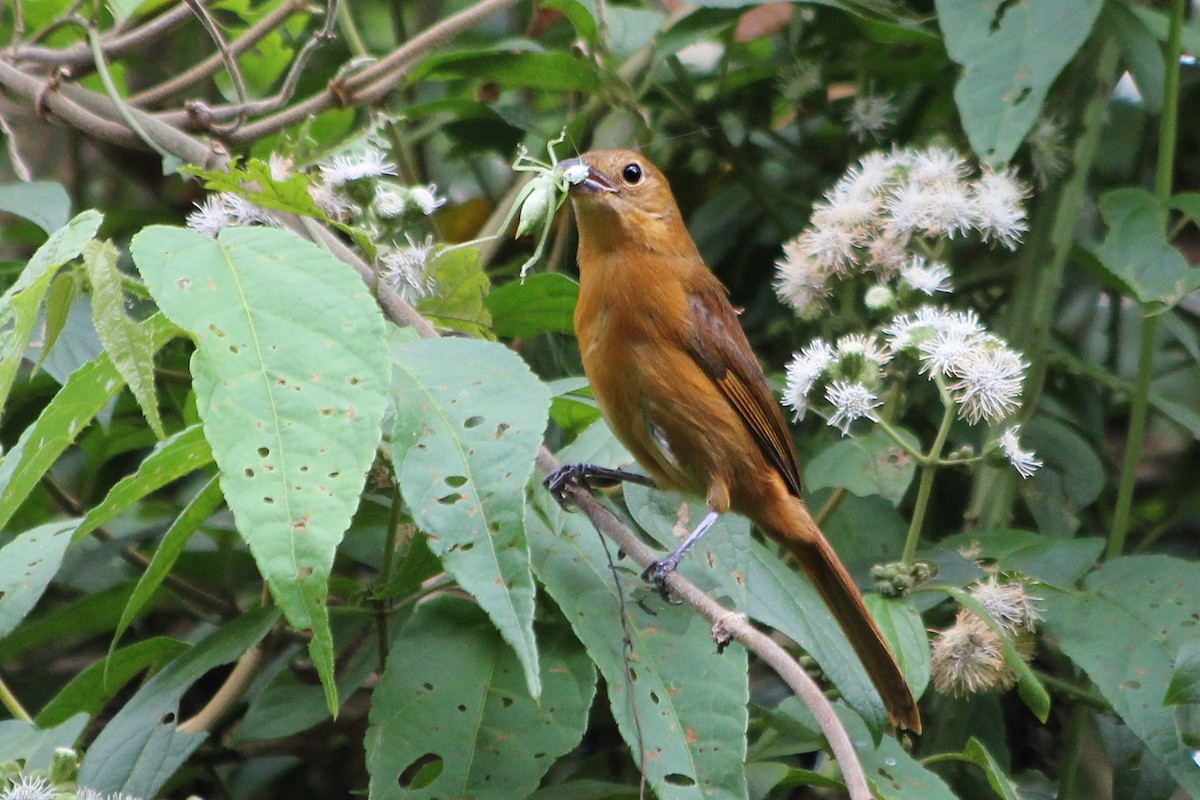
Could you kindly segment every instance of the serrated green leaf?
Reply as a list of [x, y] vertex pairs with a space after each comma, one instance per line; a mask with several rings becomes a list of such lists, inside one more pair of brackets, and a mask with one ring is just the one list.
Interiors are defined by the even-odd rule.
[[[861, 497], [877, 495], [886, 499], [894, 506], [899, 506], [915, 474], [916, 462], [882, 430], [876, 429], [865, 437], [845, 438], [823, 451], [810, 461], [804, 471], [804, 485], [808, 491], [841, 487]], [[898, 433], [915, 449], [919, 449], [921, 443], [912, 434], [902, 429]]]
[[748, 582], [748, 612], [751, 617], [779, 631], [794, 641], [818, 663], [849, 705], [865, 720], [873, 732], [882, 732], [888, 724], [887, 711], [860, 661], [829, 609], [807, 578], [783, 563], [775, 553], [758, 543], [752, 543]]
[[573, 333], [573, 314], [580, 288], [577, 283], [558, 273], [540, 273], [527, 277], [524, 282], [514, 281], [495, 288], [487, 296], [485, 304], [492, 317], [494, 331], [499, 337], [528, 338], [544, 332]]
[[1146, 190], [1139, 188], [1122, 188], [1107, 192], [1099, 199], [1099, 210], [1109, 230], [1104, 241], [1095, 252], [1104, 267], [1133, 290], [1138, 301], [1173, 306], [1190, 292], [1200, 286], [1200, 269], [1192, 268], [1179, 250], [1166, 240], [1167, 207]]
[[308, 191], [310, 180], [306, 175], [298, 173], [281, 180], [275, 180], [268, 163], [256, 158], [252, 158], [227, 170], [207, 170], [194, 165], [187, 166], [181, 171], [204, 179], [206, 188], [213, 191], [235, 193], [262, 207], [313, 218], [325, 222], [329, 221], [327, 214], [317, 205]]
[[21, 760], [29, 771], [49, 769], [55, 749], [62, 747], [75, 747], [89, 720], [87, 714], [78, 714], [54, 727], [43, 728], [24, 721], [11, 719], [0, 721], [0, 763]]
[[46, 242], [36, 251], [12, 286], [0, 298], [0, 415], [3, 410], [37, 318], [37, 312], [53, 277], [58, 268], [79, 256], [88, 242], [92, 240], [103, 218], [97, 211], [85, 211], [54, 232]]
[[179, 655], [189, 648], [185, 643], [166, 637], [154, 637], [113, 652], [106, 659], [93, 662], [81, 671], [46, 704], [35, 719], [40, 727], [59, 725], [79, 711], [94, 716], [100, 713], [108, 701], [113, 697], [131, 680], [139, 675], [149, 666], [165, 662]]
[[[596, 671], [574, 638], [566, 630], [549, 631], [543, 654], [540, 703], [527, 694], [522, 665], [503, 643], [485, 613], [465, 600], [447, 596], [422, 605], [396, 637], [387, 665], [374, 694], [366, 743], [371, 796], [374, 800], [461, 797], [502, 800], [529, 795], [555, 760], [575, 746], [583, 735], [595, 689]], [[410, 765], [431, 757], [441, 766], [436, 776], [425, 782], [406, 778]]]
[[[23, 431], [17, 443], [0, 459], [0, 530], [4, 527], [50, 467], [91, 421], [121, 389], [123, 384], [109, 357], [105, 354], [75, 371], [34, 422]], [[177, 329], [159, 314], [143, 323], [150, 335], [155, 351], [176, 334]]]
[[25, 532], [0, 549], [0, 637], [4, 637], [15, 628], [33, 608], [41, 597], [60, 567], [77, 520], [69, 520], [47, 523]]
[[1200, 597], [1195, 590], [1200, 583], [1200, 565], [1162, 556], [1131, 556], [1111, 560], [1087, 578], [1084, 592], [1050, 594], [1043, 600], [1047, 627], [1058, 640], [1064, 653], [1082, 668], [1125, 723], [1170, 772], [1182, 788], [1191, 795], [1200, 795], [1200, 774], [1193, 760], [1194, 746], [1182, 741], [1175, 717], [1176, 706], [1163, 706], [1165, 690], [1169, 686], [1178, 652], [1196, 637], [1196, 620], [1200, 618]]
[[79, 282], [73, 273], [63, 273], [53, 278], [46, 297], [45, 322], [45, 330], [34, 372], [40, 369], [67, 325], [72, 307], [79, 295]]
[[1174, 667], [1164, 701], [1165, 705], [1195, 704], [1200, 703], [1200, 638], [1182, 643], [1177, 652]]
[[[538, 491], [527, 518], [534, 569], [605, 678], [611, 710], [621, 733], [657, 795], [682, 800], [693, 798], [745, 798], [747, 790], [744, 772], [748, 694], [745, 650], [735, 643], [718, 656], [707, 623], [692, 610], [647, 599], [645, 606], [635, 602], [641, 581], [619, 566], [615, 577], [598, 534], [583, 515], [563, 512], [544, 491]], [[566, 462], [589, 460], [584, 452], [572, 446], [559, 455]], [[621, 645], [628, 634], [628, 651]]]
[[1058, 0], [1052, 3], [1010, 3], [1005, 0], [982, 0], [968, 4], [954, 0], [936, 0], [937, 17], [950, 57], [964, 68], [953, 92], [961, 120], [972, 147], [982, 161], [993, 164], [1007, 163], [1036, 121], [1051, 85], [1087, 38], [1103, 3], [1099, 0]]
[[180, 733], [176, 730], [179, 700], [186, 690], [213, 668], [233, 661], [260, 641], [280, 617], [276, 608], [261, 608], [250, 612], [223, 626], [194, 645], [146, 682], [108, 723], [88, 748], [80, 769], [78, 783], [102, 793], [120, 792], [139, 797], [152, 797], [203, 741], [207, 734]]
[[145, 457], [136, 470], [116, 483], [101, 502], [90, 509], [74, 535], [74, 541], [81, 539], [123, 511], [164, 486], [208, 464], [212, 459], [211, 449], [205, 437], [202, 426], [194, 425], [181, 431], [160, 443]]
[[429, 267], [428, 275], [436, 284], [435, 294], [422, 300], [418, 305], [418, 309], [433, 322], [441, 327], [462, 331], [478, 338], [492, 338], [491, 329], [492, 320], [485, 303], [490, 290], [490, 282], [480, 263], [478, 251], [472, 247], [440, 253]]
[[219, 506], [224, 499], [220, 489], [219, 476], [213, 476], [180, 512], [162, 538], [150, 562], [139, 578], [118, 623], [112, 639], [114, 645], [156, 592], [182, 552], [191, 536]]
[[549, 393], [517, 355], [500, 344], [459, 339], [435, 339], [393, 345], [396, 422], [393, 458], [402, 493], [418, 526], [429, 535], [429, 545], [465, 589], [473, 594], [516, 653], [526, 672], [531, 696], [538, 696], [538, 652], [533, 632], [534, 588], [524, 524], [524, 486], [531, 472], [548, 414]]
[[908, 599], [885, 598], [876, 591], [864, 594], [864, 600], [874, 620], [893, 651], [914, 697], [918, 699], [923, 695], [929, 683], [931, 672], [931, 648], [925, 625], [918, 611]]
[[970, 553], [973, 559], [992, 560], [1003, 570], [1015, 571], [1040, 582], [1062, 587], [1070, 587], [1093, 567], [1103, 550], [1106, 542], [1100, 538], [1053, 539], [1027, 531], [1008, 529], [957, 534], [941, 540], [940, 545]]
[[160, 439], [166, 438], [158, 408], [153, 359], [154, 353], [148, 333], [125, 313], [125, 300], [120, 273], [117, 267], [117, 250], [111, 243], [92, 240], [83, 250], [83, 261], [92, 290], [92, 310], [95, 329], [106, 351], [137, 401], [150, 427]]
[[58, 183], [47, 181], [35, 181], [33, 182], [12, 184], [0, 187], [0, 210], [19, 216], [32, 222], [49, 235], [66, 224], [70, 218], [71, 199], [65, 188]]
[[352, 269], [322, 249], [287, 232], [266, 228], [228, 228], [215, 240], [186, 229], [157, 226], [144, 229], [131, 241], [132, 256], [159, 308], [198, 340], [191, 364], [198, 409], [221, 474], [222, 492], [273, 594], [293, 626], [315, 632], [310, 648], [333, 712], [336, 708], [332, 645], [325, 603], [334, 554], [356, 506], [380, 436], [391, 373], [382, 317], [366, 286]]

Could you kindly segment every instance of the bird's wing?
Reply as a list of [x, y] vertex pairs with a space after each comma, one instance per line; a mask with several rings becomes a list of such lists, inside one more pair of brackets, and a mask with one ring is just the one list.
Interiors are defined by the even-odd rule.
[[753, 353], [723, 287], [713, 279], [712, 284], [689, 293], [688, 298], [692, 317], [688, 343], [690, 352], [743, 420], [769, 462], [776, 467], [792, 492], [799, 496], [801, 488], [798, 460], [790, 433], [779, 407], [766, 384], [762, 370]]

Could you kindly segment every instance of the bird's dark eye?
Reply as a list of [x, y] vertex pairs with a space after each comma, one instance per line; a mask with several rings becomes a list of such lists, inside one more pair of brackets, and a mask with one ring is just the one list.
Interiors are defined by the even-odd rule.
[[642, 168], [637, 163], [632, 163], [625, 166], [622, 171], [622, 176], [625, 182], [632, 185], [640, 182], [643, 176]]

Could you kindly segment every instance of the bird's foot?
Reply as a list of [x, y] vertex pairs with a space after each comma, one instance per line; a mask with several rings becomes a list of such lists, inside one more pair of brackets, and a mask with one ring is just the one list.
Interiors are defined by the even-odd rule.
[[575, 463], [561, 465], [546, 476], [542, 483], [564, 510], [571, 510], [571, 505], [567, 493], [568, 487], [574, 485], [589, 489], [591, 488], [588, 482], [588, 473], [590, 465], [582, 463]]
[[659, 594], [665, 602], [676, 604], [683, 602], [672, 598], [669, 588], [666, 583], [666, 578], [677, 569], [680, 559], [676, 554], [671, 554], [665, 558], [654, 561], [641, 573], [642, 580], [652, 583]]

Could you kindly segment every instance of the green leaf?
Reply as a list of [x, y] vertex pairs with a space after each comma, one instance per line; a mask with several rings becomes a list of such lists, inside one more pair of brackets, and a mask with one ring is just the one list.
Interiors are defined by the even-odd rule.
[[1036, 417], [1022, 430], [1022, 439], [1045, 463], [1031, 478], [1019, 482], [1018, 488], [1043, 534], [1064, 538], [1074, 535], [1082, 521], [1082, 511], [1097, 499], [1105, 484], [1104, 468], [1094, 447], [1074, 429], [1060, 422], [1044, 417]]
[[157, 591], [179, 557], [191, 536], [212, 514], [220, 505], [224, 499], [220, 489], [219, 477], [213, 476], [182, 510], [162, 538], [150, 562], [139, 578], [118, 623], [112, 639], [114, 645], [121, 637], [130, 624], [142, 611], [145, 605]]
[[92, 289], [92, 307], [95, 329], [106, 351], [133, 394], [151, 428], [160, 439], [166, 436], [158, 409], [154, 370], [154, 351], [148, 332], [126, 314], [121, 272], [117, 268], [118, 250], [109, 242], [101, 242], [93, 240], [86, 245], [83, 252], [83, 261]]
[[1016, 530], [995, 530], [957, 534], [944, 539], [938, 544], [970, 553], [972, 558], [995, 562], [1001, 569], [1018, 572], [1037, 581], [1060, 587], [1070, 587], [1093, 567], [1105, 547], [1105, 541], [1100, 538], [1052, 539], [1028, 531]]
[[206, 189], [218, 192], [229, 192], [239, 195], [264, 208], [310, 217], [325, 222], [329, 221], [328, 216], [315, 202], [308, 190], [310, 179], [302, 173], [292, 175], [283, 180], [276, 180], [268, 164], [260, 159], [252, 158], [227, 170], [207, 170], [194, 165], [185, 166], [181, 171], [204, 179]]
[[1103, 267], [1132, 289], [1136, 300], [1144, 304], [1175, 305], [1190, 292], [1200, 286], [1200, 269], [1192, 268], [1179, 250], [1166, 240], [1168, 208], [1145, 189], [1137, 188], [1122, 188], [1107, 192], [1100, 197], [1099, 210], [1108, 228], [1108, 235], [1095, 252]]
[[110, 631], [115, 627], [134, 583], [130, 581], [101, 591], [82, 595], [74, 602], [56, 606], [47, 613], [29, 618], [8, 636], [0, 640], [0, 663], [19, 657], [49, 643], [57, 643], [65, 637], [70, 637], [73, 642], [92, 635]]
[[951, 754], [935, 756], [926, 759], [926, 764], [947, 760], [957, 760], [977, 765], [983, 770], [990, 786], [1001, 800], [1021, 800], [1017, 787], [1008, 777], [1004, 768], [987, 749], [983, 742], [976, 737], [972, 736], [961, 754]]
[[818, 663], [849, 705], [865, 720], [873, 732], [883, 731], [888, 724], [887, 711], [859, 659], [827, 606], [806, 577], [784, 564], [775, 553], [759, 543], [751, 545], [751, 561], [748, 579], [748, 612], [751, 617], [779, 631], [794, 641]]
[[578, 298], [579, 288], [577, 283], [558, 273], [540, 273], [528, 277], [523, 281], [513, 281], [493, 289], [487, 297], [485, 304], [492, 317], [494, 331], [499, 337], [528, 338], [544, 332], [573, 333], [573, 313]]
[[429, 545], [465, 589], [473, 594], [524, 665], [531, 695], [538, 696], [538, 652], [533, 632], [534, 588], [524, 524], [524, 489], [545, 428], [550, 394], [518, 356], [500, 344], [461, 339], [435, 339], [395, 344], [394, 392], [397, 410], [393, 457], [400, 488], [418, 526], [429, 535]]
[[1060, 0], [1050, 3], [1012, 3], [1005, 0], [983, 0], [967, 3], [950, 0], [936, 0], [937, 16], [950, 57], [964, 68], [953, 92], [962, 124], [974, 151], [988, 164], [1006, 164], [1036, 121], [1051, 85], [1087, 38], [1103, 3], [1099, 0]]
[[1164, 701], [1165, 705], [1195, 704], [1200, 703], [1200, 639], [1194, 639], [1181, 644], [1177, 653], [1174, 668]]
[[228, 228], [215, 240], [186, 229], [156, 226], [142, 230], [131, 242], [132, 256], [159, 308], [197, 339], [191, 365], [198, 410], [221, 473], [221, 487], [234, 517], [276, 599], [293, 626], [315, 632], [309, 648], [327, 693], [330, 710], [336, 709], [332, 645], [325, 600], [335, 551], [355, 509], [380, 437], [390, 372], [382, 315], [357, 273], [326, 251], [287, 232], [266, 228]]
[[0, 413], [2, 413], [10, 390], [25, 352], [43, 299], [58, 268], [79, 256], [88, 242], [92, 240], [103, 218], [97, 211], [85, 211], [58, 230], [35, 252], [18, 278], [0, 298]]
[[885, 598], [877, 592], [871, 592], [864, 595], [864, 601], [896, 657], [914, 697], [919, 699], [925, 692], [931, 676], [931, 649], [926, 627], [918, 611], [908, 599]]
[[1188, 430], [1196, 439], [1200, 439], [1200, 407], [1197, 403], [1197, 391], [1200, 386], [1200, 365], [1192, 364], [1159, 376], [1152, 381], [1150, 398], [1154, 408]]
[[179, 700], [187, 689], [212, 669], [235, 660], [261, 640], [279, 618], [276, 608], [260, 608], [226, 624], [194, 645], [146, 682], [108, 723], [88, 748], [81, 766], [78, 783], [103, 793], [120, 792], [140, 797], [153, 797], [174, 772], [205, 739], [207, 734], [180, 733], [176, 730]]
[[428, 57], [408, 75], [408, 84], [426, 80], [477, 79], [483, 76], [505, 88], [531, 88], [549, 92], [564, 91], [590, 91], [598, 88], [599, 82], [593, 65], [587, 60], [574, 57], [565, 53], [542, 53], [526, 49], [518, 51], [519, 45], [515, 45], [513, 51], [481, 50], [444, 53]]
[[[445, 596], [422, 605], [396, 637], [386, 668], [374, 692], [366, 745], [372, 799], [465, 797], [502, 800], [530, 795], [553, 762], [580, 742], [595, 691], [595, 669], [572, 636], [565, 630], [546, 630], [549, 645], [543, 650], [540, 703], [529, 695], [522, 674], [524, 668], [509, 648], [504, 647], [494, 626], [478, 607], [460, 598]], [[413, 776], [413, 765], [426, 765]]]
[[143, 460], [135, 471], [118, 481], [100, 503], [92, 507], [84, 518], [74, 536], [74, 540], [79, 540], [158, 489], [210, 463], [213, 457], [201, 425], [193, 425], [159, 443]]
[[60, 567], [77, 520], [49, 522], [25, 532], [0, 549], [0, 638], [10, 633], [33, 608], [41, 597]]
[[[841, 487], [861, 497], [876, 495], [883, 497], [896, 506], [900, 504], [915, 474], [916, 464], [910, 455], [881, 430], [875, 429], [866, 437], [844, 438], [812, 459], [804, 471], [804, 485], [808, 491]], [[915, 449], [919, 449], [921, 443], [912, 434], [901, 429], [899, 434]]]
[[914, 759], [899, 741], [889, 736], [883, 736], [876, 747], [862, 721], [841, 707], [839, 715], [846, 727], [872, 790], [878, 800], [957, 800], [956, 796], [939, 776]]
[[1161, 110], [1163, 101], [1165, 68], [1162, 47], [1140, 17], [1128, 7], [1118, 3], [1105, 4], [1102, 14], [1105, 26], [1112, 30], [1121, 48], [1124, 64], [1132, 76], [1147, 110], [1156, 114]]
[[57, 183], [46, 180], [0, 186], [0, 209], [31, 221], [49, 235], [66, 224], [70, 218], [71, 199], [65, 188]]
[[58, 275], [53, 279], [46, 296], [45, 320], [45, 332], [34, 371], [41, 369], [47, 357], [53, 350], [69, 321], [72, 307], [80, 295], [80, 286], [75, 273], [67, 272]]
[[1131, 556], [1111, 560], [1087, 578], [1084, 592], [1053, 594], [1044, 599], [1046, 625], [1059, 641], [1063, 652], [1082, 668], [1129, 728], [1166, 767], [1186, 793], [1200, 796], [1200, 773], [1192, 759], [1195, 748], [1181, 739], [1175, 716], [1175, 706], [1163, 706], [1164, 691], [1170, 684], [1179, 652], [1196, 638], [1196, 620], [1200, 618], [1200, 566], [1164, 556]]
[[72, 678], [39, 713], [35, 721], [41, 726], [58, 725], [80, 711], [94, 717], [99, 714], [107, 703], [131, 680], [143, 672], [147, 667], [169, 661], [188, 649], [187, 644], [168, 637], [153, 637], [114, 652], [106, 659], [93, 662]]
[[87, 714], [78, 714], [54, 727], [43, 728], [24, 721], [11, 719], [0, 721], [0, 763], [20, 760], [24, 762], [26, 771], [48, 770], [55, 750], [64, 747], [74, 748], [89, 720]]
[[490, 282], [480, 263], [478, 250], [471, 248], [464, 249], [440, 253], [429, 267], [429, 276], [437, 283], [436, 293], [418, 304], [418, 309], [433, 322], [441, 327], [462, 331], [478, 338], [491, 338], [491, 317], [484, 303], [489, 292]]
[[[17, 443], [0, 459], [0, 530], [4, 527], [45, 473], [88, 424], [123, 386], [119, 374], [107, 354], [76, 370], [35, 421], [23, 431]], [[155, 350], [175, 335], [176, 329], [159, 314], [142, 323], [150, 333]]]
[[[692, 610], [647, 599], [643, 605], [627, 595], [641, 582], [621, 568], [611, 570], [600, 536], [582, 514], [566, 514], [546, 493], [535, 489], [535, 502], [526, 517], [535, 571], [604, 676], [611, 710], [623, 738], [657, 796], [678, 800], [746, 797], [744, 767], [748, 693], [746, 651], [735, 643], [718, 656], [707, 623]], [[586, 460], [587, 451], [573, 445], [559, 455], [565, 463]], [[612, 559], [618, 556], [610, 544]], [[628, 650], [622, 644], [628, 634]]]

